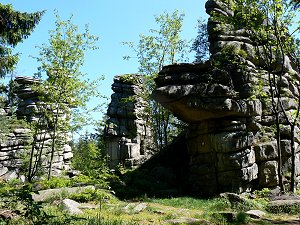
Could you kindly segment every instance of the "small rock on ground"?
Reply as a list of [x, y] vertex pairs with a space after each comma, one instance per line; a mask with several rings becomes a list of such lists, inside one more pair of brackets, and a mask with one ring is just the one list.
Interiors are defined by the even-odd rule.
[[84, 203], [82, 204], [77, 208], [82, 209], [95, 209], [99, 208], [99, 205], [96, 205], [88, 203]]
[[234, 193], [226, 192], [227, 193], [222, 193], [221, 192], [220, 197], [227, 198], [232, 205], [240, 204], [244, 204], [246, 201], [247, 200], [243, 197], [239, 195]]
[[88, 189], [93, 190], [95, 190], [95, 187], [91, 185], [87, 186], [79, 187], [72, 187], [68, 188], [68, 187], [63, 188], [49, 189], [38, 191], [38, 194], [34, 193], [32, 195], [33, 200], [37, 202], [40, 202], [45, 201], [50, 198], [55, 196], [59, 196], [65, 194], [67, 194], [80, 193]]
[[69, 214], [73, 215], [82, 214], [83, 212], [79, 209], [80, 205], [81, 204], [73, 200], [69, 199], [64, 199], [62, 202], [62, 206], [64, 210], [68, 212]]
[[204, 220], [197, 219], [193, 218], [179, 217], [181, 218], [175, 219], [164, 221], [168, 224], [199, 224], [206, 225], [211, 224], [208, 221]]
[[250, 210], [245, 213], [251, 217], [251, 218], [258, 219], [263, 217], [264, 215], [265, 217], [265, 212], [264, 212], [260, 210]]
[[0, 212], [0, 218], [3, 219], [7, 220], [11, 219], [16, 215], [13, 211], [6, 209], [1, 209]]
[[138, 213], [146, 209], [147, 208], [147, 204], [145, 203], [141, 203], [137, 205], [133, 204], [135, 203], [130, 203], [125, 207], [124, 208], [125, 212], [128, 213], [132, 212], [134, 213]]
[[147, 204], [145, 203], [141, 203], [137, 205], [136, 205], [133, 210], [134, 210], [135, 213], [138, 213], [146, 209], [147, 208]]

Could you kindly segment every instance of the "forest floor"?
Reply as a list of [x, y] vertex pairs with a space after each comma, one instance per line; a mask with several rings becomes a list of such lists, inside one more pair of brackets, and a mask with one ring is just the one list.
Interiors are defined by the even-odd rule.
[[[33, 217], [36, 212], [32, 211], [32, 219], [25, 214], [11, 218], [6, 224], [0, 220], [0, 224], [22, 225], [23, 224], [70, 224], [79, 225], [83, 224], [90, 225], [137, 225], [182, 224], [261, 224], [269, 225], [270, 224], [300, 224], [300, 217], [299, 208], [289, 213], [280, 212], [272, 213], [267, 211], [264, 203], [260, 200], [253, 204], [243, 204], [233, 208], [226, 199], [220, 197], [212, 199], [199, 199], [187, 197], [180, 197], [178, 198], [158, 199], [150, 198], [133, 201], [122, 201], [115, 198], [108, 201], [93, 201], [80, 204], [81, 213], [69, 213], [61, 204], [64, 199], [57, 199], [42, 203], [43, 214], [37, 214], [37, 218]], [[250, 209], [259, 211], [255, 218], [247, 212]]]
[[[130, 198], [118, 198], [115, 193], [109, 189], [102, 189], [93, 185], [72, 187], [68, 187], [61, 181], [69, 181], [59, 178], [55, 178], [51, 184], [55, 183], [55, 187], [41, 188], [41, 183], [35, 186], [41, 189], [35, 192], [31, 185], [25, 185], [21, 183], [8, 183], [0, 182], [0, 225], [59, 225], [63, 224], [78, 225], [137, 225], [182, 224], [256, 224], [300, 224], [300, 190], [295, 194], [277, 195], [271, 194], [270, 189], [264, 189], [250, 194], [240, 195], [232, 193], [224, 193], [212, 198], [208, 198], [180, 197], [176, 196], [172, 197], [171, 193], [166, 197], [149, 197], [145, 194], [138, 197]], [[123, 191], [130, 192], [129, 188], [125, 186]], [[59, 188], [57, 184], [61, 184]], [[73, 192], [76, 188], [77, 192]]]
[[[265, 211], [265, 214], [260, 218], [252, 218], [243, 211], [233, 210], [229, 208], [219, 209], [213, 209], [209, 210], [205, 205], [203, 208], [191, 207], [180, 207], [179, 205], [175, 207], [165, 203], [163, 200], [156, 200], [159, 202], [136, 202], [132, 203], [124, 202], [120, 204], [105, 206], [102, 212], [98, 212], [104, 221], [122, 221], [122, 224], [142, 224], [146, 225], [155, 224], [267, 224], [300, 224], [300, 215], [284, 213], [273, 214]], [[140, 211], [134, 209], [142, 205], [146, 207]], [[86, 213], [92, 214], [96, 211], [88, 211]], [[207, 202], [207, 206], [211, 203]], [[172, 200], [176, 202], [176, 199]]]

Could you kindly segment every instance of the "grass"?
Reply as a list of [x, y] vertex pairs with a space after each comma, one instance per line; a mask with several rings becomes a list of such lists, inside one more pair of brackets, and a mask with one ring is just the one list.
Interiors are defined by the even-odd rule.
[[[88, 190], [80, 194], [67, 196], [82, 202], [88, 202], [95, 205], [96, 209], [83, 209], [84, 214], [76, 215], [69, 215], [60, 207], [60, 201], [65, 196], [53, 196], [53, 201], [44, 202], [41, 209], [36, 208], [32, 208], [30, 213], [36, 217], [32, 218], [26, 216], [26, 210], [22, 209], [23, 214], [15, 218], [8, 223], [0, 220], [0, 225], [4, 224], [15, 225], [30, 225], [49, 224], [54, 225], [59, 224], [82, 225], [130, 225], [171, 224], [170, 220], [182, 218], [192, 218], [207, 222], [209, 224], [274, 224], [274, 220], [278, 224], [285, 224], [286, 220], [299, 222], [299, 211], [293, 210], [288, 213], [281, 211], [275, 213], [266, 211], [266, 206], [268, 201], [266, 197], [267, 191], [265, 190], [257, 193], [258, 199], [250, 199], [238, 206], [232, 206], [226, 198], [222, 198], [200, 199], [188, 197], [158, 198], [147, 198], [146, 196], [129, 201], [119, 199], [104, 190], [97, 189], [95, 190]], [[12, 192], [6, 196], [9, 199], [10, 209], [15, 209], [15, 204], [22, 206], [33, 204], [27, 194], [30, 189], [24, 189], [23, 192], [17, 192], [11, 187], [15, 184], [9, 184], [0, 188], [1, 198], [3, 200], [3, 194]], [[244, 213], [250, 208], [262, 210], [266, 212], [266, 219], [262, 220], [254, 220]], [[146, 208], [140, 212], [135, 211], [135, 207], [141, 203], [146, 203]], [[1, 207], [9, 209], [9, 205], [6, 203]], [[23, 194], [16, 199], [15, 193]], [[54, 184], [61, 183], [55, 181]]]
[[206, 211], [218, 211], [225, 210], [230, 208], [230, 204], [227, 200], [223, 198], [203, 199], [199, 199], [188, 197], [182, 197], [178, 198], [160, 199], [150, 199], [147, 201], [157, 203], [164, 205], [181, 208], [192, 209], [200, 209]]
[[[229, 203], [224, 199], [220, 198], [208, 199], [199, 199], [184, 197], [179, 198], [161, 199], [146, 199], [147, 208], [140, 212], [136, 212], [132, 209], [141, 202], [131, 202], [116, 200], [112, 204], [109, 202], [104, 203], [100, 211], [99, 204], [97, 209], [85, 209], [83, 214], [75, 216], [70, 215], [64, 212], [58, 204], [52, 203], [44, 203], [43, 208], [48, 217], [46, 224], [50, 224], [91, 225], [133, 225], [168, 224], [167, 221], [184, 217], [187, 218], [193, 218], [207, 221], [211, 224], [270, 224], [275, 221], [280, 222], [286, 220], [295, 220], [299, 219], [298, 215], [284, 214], [274, 214], [268, 213], [266, 217], [270, 220], [255, 220], [251, 219], [243, 212], [231, 208]], [[19, 218], [8, 224], [13, 225], [18, 224], [22, 225], [35, 223], [30, 223], [24, 218]], [[234, 212], [236, 216], [234, 221], [230, 221], [219, 212], [229, 213]]]

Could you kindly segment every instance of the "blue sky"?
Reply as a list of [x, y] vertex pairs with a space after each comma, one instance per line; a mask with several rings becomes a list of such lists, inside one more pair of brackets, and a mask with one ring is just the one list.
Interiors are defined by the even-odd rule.
[[149, 29], [157, 27], [153, 16], [168, 12], [172, 12], [176, 9], [185, 13], [182, 37], [188, 39], [194, 38], [197, 34], [196, 25], [199, 18], [207, 18], [205, 11], [205, 0], [104, 0], [21, 0], [1, 0], [1, 4], [11, 4], [15, 10], [26, 12], [32, 12], [36, 11], [47, 10], [37, 27], [30, 37], [16, 47], [14, 51], [22, 53], [20, 60], [15, 71], [15, 75], [30, 76], [36, 72], [38, 65], [35, 60], [29, 56], [38, 56], [38, 50], [34, 47], [48, 42], [48, 30], [53, 29], [55, 19], [54, 12], [55, 8], [64, 21], [72, 15], [74, 16], [73, 23], [84, 29], [84, 24], [89, 24], [90, 33], [100, 37], [98, 44], [99, 50], [87, 53], [85, 65], [81, 70], [91, 79], [101, 75], [105, 75], [105, 79], [101, 84], [100, 89], [101, 93], [109, 97], [112, 93], [111, 86], [115, 75], [130, 73], [135, 73], [139, 70], [136, 60], [124, 61], [122, 56], [129, 55], [134, 55], [127, 46], [122, 45], [121, 41], [129, 41], [138, 42], [139, 34], [147, 34]]

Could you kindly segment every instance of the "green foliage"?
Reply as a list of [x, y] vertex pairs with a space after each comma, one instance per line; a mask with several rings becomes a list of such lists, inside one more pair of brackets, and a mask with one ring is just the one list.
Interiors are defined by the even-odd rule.
[[244, 212], [238, 212], [236, 216], [235, 222], [238, 224], [245, 224], [249, 223], [250, 219], [250, 216], [248, 215]]
[[154, 199], [148, 199], [148, 201], [174, 207], [181, 208], [183, 207], [189, 209], [203, 209], [208, 211], [209, 212], [213, 212], [222, 211], [228, 209], [230, 209], [230, 204], [228, 200], [224, 198], [203, 199], [199, 199], [188, 197], [182, 197], [178, 198], [174, 198]]
[[69, 198], [79, 202], [89, 202], [93, 201], [100, 202], [108, 202], [115, 199], [115, 197], [110, 193], [106, 190], [100, 189], [94, 189], [96, 190], [91, 189], [87, 189], [82, 192], [69, 195]]
[[299, 215], [300, 211], [300, 205], [298, 204], [296, 205], [289, 205], [273, 206], [267, 205], [265, 208], [267, 212], [271, 213], [276, 214], [286, 213], [294, 215]]
[[141, 83], [141, 77], [139, 75], [133, 74], [125, 74], [121, 76], [120, 77], [120, 81], [124, 83], [132, 84], [136, 84]]
[[[158, 76], [158, 72], [162, 69], [163, 66], [186, 60], [186, 57], [189, 50], [188, 43], [187, 41], [180, 37], [184, 15], [177, 10], [172, 13], [165, 13], [154, 17], [159, 29], [150, 29], [150, 35], [140, 35], [140, 41], [136, 44], [132, 42], [124, 42], [124, 44], [130, 47], [136, 54], [139, 65], [139, 73], [143, 75], [143, 83], [147, 90], [139, 95], [147, 102], [149, 102], [149, 106], [145, 111], [143, 115], [139, 115], [152, 127], [153, 134], [157, 141], [157, 145], [160, 149], [169, 144], [173, 136], [180, 133], [182, 125], [172, 114], [153, 100], [151, 94], [155, 87], [154, 79]], [[125, 56], [124, 59], [129, 60], [131, 56]]]
[[21, 184], [19, 180], [14, 180], [8, 183], [0, 182], [1, 203], [0, 208], [5, 207], [5, 209], [10, 209], [10, 210], [19, 212], [21, 216], [22, 216], [27, 220], [26, 224], [38, 225], [47, 224], [48, 219], [48, 215], [43, 211], [41, 203], [34, 202], [31, 195], [32, 189], [32, 185], [25, 185]]
[[[91, 217], [87, 220], [85, 224], [88, 225], [120, 225], [124, 224], [121, 220], [117, 219], [113, 220], [105, 219], [100, 215], [102, 214], [99, 214], [95, 217]], [[129, 223], [133, 225], [136, 223]]]
[[28, 37], [35, 27], [41, 18], [44, 12], [26, 13], [22, 13], [13, 9], [11, 5], [5, 5], [0, 3], [0, 36], [1, 40], [0, 55], [0, 77], [2, 77], [7, 73], [13, 70], [14, 66], [18, 60], [18, 55], [12, 55], [12, 48], [8, 46], [15, 46], [24, 39]]
[[56, 188], [69, 187], [73, 184], [71, 179], [70, 178], [60, 177], [52, 177], [48, 180], [42, 180], [37, 182], [38, 185], [40, 189], [51, 189]]
[[[12, 90], [14, 90], [13, 83], [14, 82], [10, 82], [9, 85], [5, 85], [0, 83], [0, 108], [1, 110], [5, 110], [5, 113], [3, 112], [0, 113], [0, 141], [5, 141], [9, 139], [9, 138], [8, 134], [13, 132], [16, 128], [27, 128], [28, 124], [23, 120], [19, 119], [15, 114], [15, 107], [16, 105], [14, 97], [12, 95]], [[0, 71], [1, 69], [1, 61], [0, 63]], [[0, 57], [0, 62], [1, 60], [1, 55]]]
[[208, 60], [209, 56], [210, 56], [209, 51], [208, 32], [207, 31], [207, 21], [203, 20], [204, 19], [199, 19], [197, 28], [198, 30], [198, 34], [192, 44], [191, 50], [196, 52], [195, 57], [195, 62], [204, 62], [204, 61]]
[[98, 188], [105, 188], [109, 189], [110, 187], [109, 188], [108, 178], [112, 177], [111, 176], [110, 174], [106, 173], [101, 173], [103, 174], [99, 174], [95, 175], [95, 177], [92, 176], [82, 175], [77, 176], [71, 179], [71, 182], [72, 186], [83, 185], [94, 185]]
[[[86, 80], [83, 73], [80, 70], [83, 64], [86, 51], [97, 49], [96, 44], [98, 38], [90, 34], [86, 25], [84, 32], [80, 33], [78, 27], [72, 23], [72, 16], [69, 20], [63, 21], [56, 12], [56, 28], [49, 31], [50, 38], [49, 44], [45, 44], [39, 47], [40, 52], [40, 56], [36, 58], [40, 65], [36, 77], [45, 79], [44, 81], [38, 82], [34, 85], [33, 90], [39, 94], [38, 110], [42, 116], [39, 117], [38, 121], [33, 121], [31, 124], [34, 135], [34, 140], [37, 140], [36, 136], [43, 134], [47, 131], [52, 130], [51, 134], [51, 152], [49, 158], [48, 180], [51, 176], [54, 153], [67, 142], [67, 133], [73, 132], [84, 125], [90, 124], [86, 121], [88, 120], [89, 112], [86, 107], [88, 102], [91, 97], [100, 96], [96, 88], [99, 80], [91, 81]], [[28, 180], [31, 181], [40, 166], [41, 157], [34, 158], [34, 155], [42, 156], [43, 146], [43, 142], [38, 148], [34, 147], [36, 143], [33, 143], [31, 153], [28, 176]]]
[[22, 13], [18, 11], [13, 10], [12, 5], [8, 5], [0, 4], [1, 23], [0, 24], [0, 35], [2, 39], [2, 42], [5, 43], [5, 42], [14, 46], [25, 38], [27, 38], [35, 27], [41, 18], [43, 14], [43, 12], [30, 13]]
[[266, 188], [261, 189], [263, 190], [258, 190], [254, 191], [254, 193], [257, 197], [262, 198], [267, 198], [270, 194], [270, 192], [271, 194], [270, 189]]
[[15, 115], [0, 115], [1, 126], [0, 129], [0, 140], [3, 141], [7, 140], [8, 139], [7, 134], [8, 134], [14, 131], [15, 129], [20, 128], [24, 128], [28, 127], [28, 124], [23, 120], [18, 119]]
[[[183, 55], [187, 52], [187, 41], [183, 40], [180, 36], [183, 20], [184, 14], [180, 14], [176, 9], [172, 14], [166, 13], [156, 16], [155, 15], [155, 20], [159, 27], [159, 29], [150, 29], [151, 35], [146, 36], [141, 34], [139, 43], [135, 44], [131, 42], [124, 42], [125, 45], [127, 45], [135, 51], [137, 55], [139, 64], [140, 64], [139, 71], [141, 74], [152, 77], [157, 75], [164, 65], [172, 64], [179, 60], [183, 59]], [[130, 56], [125, 56], [125, 59], [130, 59]]]
[[296, 194], [299, 195], [300, 195], [300, 186], [298, 184], [298, 187], [296, 191]]
[[221, 54], [217, 55], [213, 58], [213, 65], [218, 68], [224, 68], [224, 66], [228, 66], [232, 67], [233, 66], [237, 67], [241, 69], [245, 68], [245, 66], [243, 62], [242, 63], [241, 58], [246, 58], [247, 54], [245, 51], [233, 45], [225, 45], [221, 50]]
[[86, 134], [79, 139], [73, 146], [73, 154], [74, 154], [72, 162], [72, 166], [77, 170], [81, 171], [87, 177], [96, 181], [98, 185], [103, 187], [108, 187], [107, 179], [111, 176], [109, 168], [107, 164], [107, 160], [106, 156], [102, 153], [103, 146], [103, 142], [102, 137], [94, 137], [91, 135]]
[[39, 187], [38, 188], [43, 190], [46, 189], [60, 188], [67, 187], [72, 187], [80, 185], [94, 185], [98, 187], [96, 188], [109, 188], [108, 183], [107, 181], [100, 178], [91, 177], [84, 175], [79, 175], [72, 178], [60, 177], [58, 177], [54, 176], [49, 179], [42, 180], [35, 182], [35, 185]]
[[[94, 96], [98, 98], [99, 94], [97, 91], [98, 82], [102, 77], [96, 80], [92, 81], [85, 79], [85, 75], [80, 70], [83, 64], [86, 51], [91, 50], [95, 50], [99, 47], [95, 46], [98, 38], [90, 34], [88, 26], [86, 26], [83, 33], [79, 33], [79, 28], [75, 25], [73, 23], [72, 17], [63, 22], [56, 12], [56, 29], [49, 31], [50, 36], [49, 45], [45, 44], [39, 47], [40, 51], [40, 56], [35, 58], [41, 65], [38, 69], [36, 76], [40, 78], [44, 75], [46, 79], [41, 85], [37, 84], [36, 91], [39, 93], [43, 93], [40, 97], [40, 101], [46, 103], [46, 107], [51, 107], [51, 110], [47, 109], [45, 113], [50, 111], [59, 112], [60, 110], [66, 111], [70, 114], [63, 125], [66, 126], [69, 120], [71, 120], [77, 116], [83, 117], [83, 114], [88, 114], [87, 110], [79, 114], [77, 110], [80, 106], [81, 109], [86, 109], [86, 105], [90, 98]], [[75, 131], [79, 125], [73, 123], [71, 131]], [[50, 122], [55, 115], [48, 115]], [[83, 121], [77, 118], [73, 121]], [[84, 121], [88, 123], [86, 119]], [[64, 121], [58, 121], [61, 123]]]

